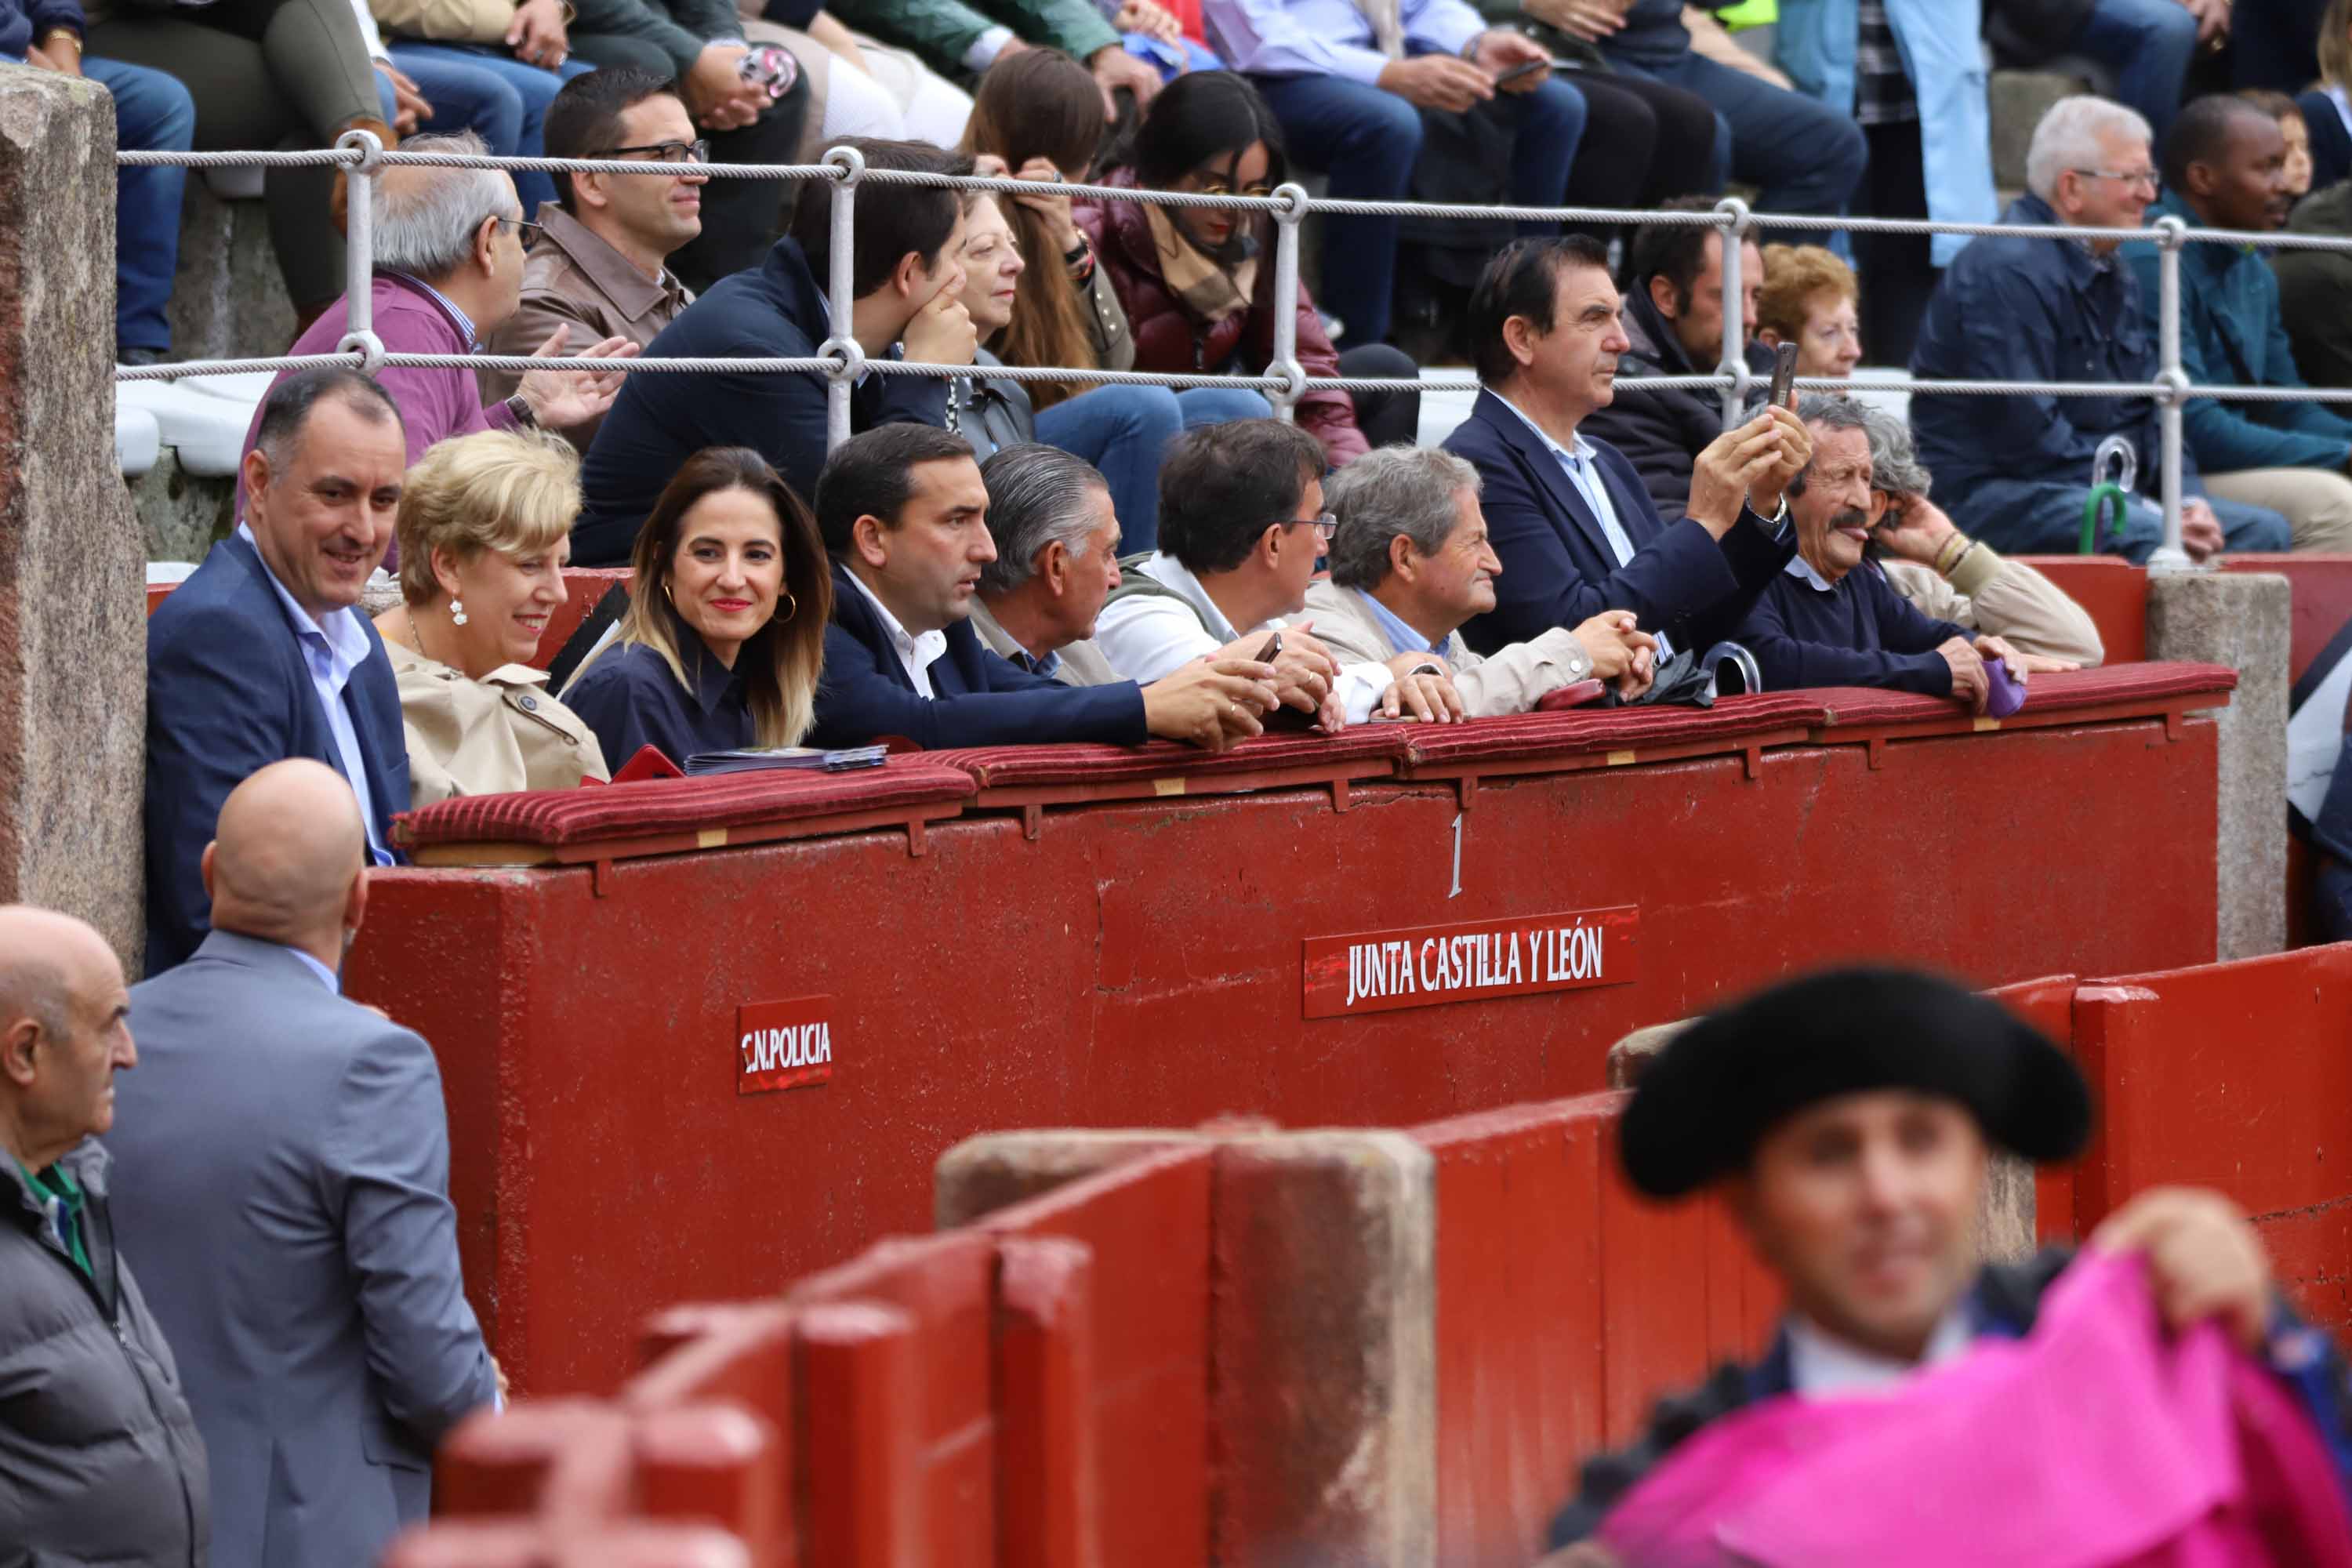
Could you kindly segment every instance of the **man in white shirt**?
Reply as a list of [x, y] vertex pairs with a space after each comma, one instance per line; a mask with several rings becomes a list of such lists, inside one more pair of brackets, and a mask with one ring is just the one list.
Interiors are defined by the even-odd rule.
[[1097, 621], [1095, 643], [1115, 669], [1129, 679], [1150, 682], [1201, 656], [1258, 658], [1281, 633], [1279, 651], [1272, 655], [1276, 689], [1282, 705], [1308, 715], [1328, 733], [1364, 721], [1380, 706], [1425, 721], [1460, 711], [1440, 667], [1416, 653], [1341, 665], [1312, 633], [1312, 621], [1290, 621], [1304, 607], [1316, 564], [1336, 525], [1324, 508], [1323, 448], [1314, 437], [1287, 422], [1266, 419], [1231, 422], [1192, 430], [1172, 444], [1160, 473], [1160, 551], [1120, 562], [1123, 578]]

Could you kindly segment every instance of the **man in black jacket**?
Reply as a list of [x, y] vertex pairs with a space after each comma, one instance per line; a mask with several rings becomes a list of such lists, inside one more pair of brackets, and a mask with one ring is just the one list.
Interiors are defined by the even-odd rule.
[[42, 909], [0, 906], [0, 1565], [112, 1563], [147, 1568], [204, 1568], [210, 1537], [208, 1465], [171, 1352], [116, 1246], [107, 1197], [108, 1152], [94, 1141], [113, 1126], [113, 1072], [137, 1066], [123, 975], [111, 948], [83, 921]]
[[[1719, 391], [1656, 391], [1637, 384], [1643, 376], [1711, 374], [1723, 361], [1722, 231], [1692, 225], [1651, 225], [1637, 230], [1629, 252], [1622, 321], [1629, 348], [1618, 356], [1615, 400], [1589, 417], [1585, 433], [1612, 445], [1632, 461], [1662, 519], [1670, 523], [1685, 515], [1694, 463], [1700, 453], [1726, 429]], [[1763, 276], [1761, 251], [1751, 238], [1741, 245], [1742, 341], [1755, 338], [1757, 294]], [[1709, 203], [1700, 198], [1667, 202], [1666, 209], [1706, 210]], [[1750, 404], [1761, 404], [1764, 389], [1757, 388]]]
[[[626, 565], [639, 528], [679, 466], [706, 447], [745, 447], [759, 451], [804, 499], [813, 496], [827, 454], [827, 378], [821, 374], [646, 374], [631, 377], [604, 421], [582, 467], [583, 506], [572, 537], [575, 565]], [[855, 201], [854, 338], [869, 359], [903, 355], [913, 362], [970, 364], [977, 347], [973, 326], [961, 299], [963, 274], [958, 258], [963, 222], [958, 192], [933, 186], [868, 185]], [[791, 237], [775, 243], [763, 266], [724, 279], [661, 331], [645, 352], [651, 357], [811, 358], [831, 332], [825, 286], [830, 262], [832, 184], [816, 183], [796, 209]], [[900, 422], [944, 425], [948, 400], [947, 381], [869, 372], [852, 393], [852, 430]], [[922, 143], [853, 140], [870, 167], [966, 176], [973, 161]]]

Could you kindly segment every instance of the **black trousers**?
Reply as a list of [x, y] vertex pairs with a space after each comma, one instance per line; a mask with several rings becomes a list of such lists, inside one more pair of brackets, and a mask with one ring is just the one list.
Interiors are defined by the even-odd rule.
[[[1359, 427], [1370, 447], [1417, 442], [1420, 394], [1416, 388], [1391, 392], [1352, 393]], [[1365, 343], [1339, 354], [1339, 374], [1344, 377], [1398, 378], [1416, 377], [1419, 370], [1411, 355], [1386, 343]]]
[[[1920, 321], [1938, 279], [1929, 235], [1853, 234], [1855, 266], [1860, 275], [1862, 344], [1866, 364], [1898, 367], [1907, 365]], [[1853, 208], [1856, 213], [1881, 217], [1908, 218], [1927, 216], [1919, 121], [1915, 121], [1864, 127], [1868, 149], [1868, 168]]]
[[1674, 86], [1629, 75], [1587, 70], [1569, 73], [1563, 78], [1583, 95], [1589, 107], [1586, 128], [1571, 167], [1567, 196], [1570, 205], [1624, 208], [1648, 208], [1678, 195], [1718, 194], [1720, 183], [1709, 179], [1717, 137], [1715, 111], [1704, 98]]

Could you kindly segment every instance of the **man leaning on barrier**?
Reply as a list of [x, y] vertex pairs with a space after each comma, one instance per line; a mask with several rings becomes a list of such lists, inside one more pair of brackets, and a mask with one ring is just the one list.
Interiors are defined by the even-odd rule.
[[[1550, 691], [1596, 677], [1631, 699], [1647, 690], [1653, 678], [1654, 639], [1636, 629], [1631, 611], [1607, 610], [1573, 628], [1554, 628], [1528, 642], [1512, 644], [1484, 659], [1461, 641], [1457, 627], [1495, 605], [1494, 578], [1501, 573], [1479, 505], [1477, 471], [1467, 461], [1437, 448], [1397, 447], [1376, 450], [1333, 478], [1327, 497], [1338, 524], [1329, 552], [1330, 575], [1309, 585], [1306, 607], [1326, 646], [1344, 663], [1383, 663], [1402, 656], [1421, 655], [1449, 679], [1465, 718], [1526, 712]], [[1393, 696], [1384, 703], [1389, 717], [1399, 716]]]
[[816, 489], [818, 529], [833, 558], [834, 615], [826, 634], [812, 744], [837, 748], [902, 737], [928, 749], [1079, 741], [1133, 744], [1155, 736], [1218, 750], [1260, 731], [1259, 715], [1275, 705], [1271, 668], [1244, 658], [1198, 661], [1145, 688], [1130, 681], [1078, 689], [1013, 665], [983, 647], [968, 619], [982, 573], [997, 556], [986, 522], [990, 496], [968, 443], [951, 432], [904, 423], [868, 432], [845, 444], [827, 463]]
[[[625, 564], [639, 527], [675, 473], [696, 452], [711, 447], [748, 447], [760, 453], [803, 498], [814, 496], [827, 458], [827, 376], [820, 373], [656, 373], [629, 378], [591, 446], [583, 468], [583, 510], [573, 537], [576, 564]], [[853, 337], [867, 357], [965, 365], [972, 362], [976, 331], [961, 300], [962, 198], [958, 191], [926, 186], [866, 184], [854, 195]], [[788, 236], [776, 241], [762, 266], [727, 277], [690, 305], [647, 348], [653, 357], [810, 359], [831, 333], [828, 300], [834, 184], [821, 179], [802, 193]], [[899, 422], [944, 425], [948, 402], [946, 380], [867, 372], [850, 395], [853, 432]], [[920, 143], [852, 140], [869, 168], [967, 176], [972, 159]]]
[[[2261, 1240], [2242, 1213], [2216, 1193], [2165, 1187], [2137, 1194], [2103, 1223], [2078, 1260], [2054, 1249], [2023, 1265], [1981, 1263], [1975, 1237], [1993, 1149], [2053, 1163], [2074, 1159], [2090, 1132], [2090, 1097], [2077, 1070], [2057, 1046], [1992, 1001], [1927, 975], [1858, 968], [1790, 981], [1705, 1018], [1674, 1038], [1643, 1071], [1622, 1121], [1618, 1152], [1633, 1185], [1657, 1200], [1717, 1188], [1760, 1259], [1785, 1285], [1790, 1310], [1760, 1362], [1721, 1366], [1701, 1387], [1660, 1400], [1637, 1442], [1584, 1464], [1578, 1495], [1553, 1521], [1546, 1568], [1638, 1568], [1662, 1562], [1717, 1562], [1716, 1554], [1675, 1556], [1667, 1542], [1738, 1517], [1740, 1496], [1709, 1482], [1706, 1457], [1748, 1458], [1748, 1499], [1824, 1456], [1802, 1442], [1772, 1456], [1738, 1447], [1737, 1436], [1856, 1395], [1926, 1400], [1973, 1350], [2032, 1336], [2087, 1271], [2126, 1257], [2146, 1275], [2141, 1322], [2118, 1325], [2149, 1352], [2156, 1319], [2176, 1332], [2215, 1321], [2273, 1375], [2280, 1403], [2312, 1423], [2300, 1437], [2321, 1470], [2320, 1488], [2341, 1511], [2343, 1364], [2325, 1335], [2300, 1327], [2273, 1291]], [[1944, 1561], [2015, 1507], [2077, 1519], [2104, 1482], [2126, 1499], [2156, 1477], [2126, 1474], [1995, 1499], [1980, 1497], [1983, 1452], [1937, 1452], [1917, 1483], [1945, 1488]], [[2054, 1427], [2030, 1413], [2040, 1396], [2013, 1384], [2004, 1439], [2048, 1446]], [[2119, 1442], [2116, 1409], [2146, 1411], [2179, 1396], [2160, 1386], [2078, 1413]], [[1865, 1528], [1882, 1516], [1867, 1493], [1844, 1497], [1838, 1522]], [[2135, 1550], [2095, 1559], [2136, 1562], [2165, 1522], [2150, 1509]], [[2047, 1459], [2096, 1468], [2097, 1448]], [[1946, 1367], [1941, 1384], [1913, 1382], [1914, 1371]], [[1786, 1526], [1765, 1504], [1747, 1523]], [[1680, 1483], [1668, 1502], [1644, 1479]], [[1844, 1561], [1900, 1561], [1865, 1552]], [[1915, 1419], [1905, 1433], [1936, 1441]]]
[[[1955, 524], [2012, 552], [2074, 552], [2079, 547], [2095, 452], [2103, 437], [2120, 434], [2138, 450], [2139, 494], [2130, 499], [2120, 527], [2103, 516], [2098, 547], [2144, 563], [2164, 539], [2157, 492], [2162, 468], [2158, 406], [2153, 396], [1919, 393], [1913, 395], [1908, 411], [1922, 458], [1946, 488]], [[2120, 238], [2019, 235], [1979, 236], [1958, 254], [1931, 300], [1912, 355], [1911, 373], [1921, 379], [2153, 384], [2160, 367], [2158, 335], [2141, 310], [2137, 282], [2117, 254]], [[2055, 103], [2036, 125], [2026, 160], [2028, 192], [2003, 214], [2003, 224], [2137, 228], [2158, 185], [2147, 122], [2134, 111], [2101, 99], [2074, 96]], [[2183, 443], [2181, 544], [2193, 560], [2225, 551], [2284, 551], [2292, 544], [2288, 521], [2275, 511], [2205, 496], [2193, 453]]]

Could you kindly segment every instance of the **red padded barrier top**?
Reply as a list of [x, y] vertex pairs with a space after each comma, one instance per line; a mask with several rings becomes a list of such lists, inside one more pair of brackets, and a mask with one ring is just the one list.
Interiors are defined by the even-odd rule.
[[1817, 692], [1786, 692], [1724, 697], [1708, 710], [1680, 706], [1648, 706], [1533, 713], [1486, 719], [1455, 725], [1415, 724], [1409, 730], [1410, 763], [1414, 769], [1486, 760], [1622, 752], [1664, 746], [1703, 745], [1781, 730], [1803, 731], [1823, 723], [1829, 715]]
[[962, 769], [983, 789], [1103, 784], [1176, 777], [1213, 779], [1222, 774], [1259, 773], [1286, 768], [1323, 769], [1331, 764], [1366, 764], [1356, 776], [1379, 775], [1404, 758], [1406, 742], [1398, 724], [1362, 724], [1333, 736], [1307, 733], [1277, 733], [1256, 736], [1218, 754], [1172, 742], [1156, 741], [1134, 747], [1097, 743], [1002, 746], [942, 750], [920, 753], [926, 763]]
[[[537, 791], [452, 798], [395, 817], [394, 839], [412, 850], [444, 845], [502, 844], [564, 848], [593, 844], [634, 842], [839, 816], [862, 821], [881, 811], [913, 816], [950, 816], [975, 789], [966, 773], [916, 757], [892, 757], [882, 767], [845, 773], [784, 771], [657, 780], [564, 791]], [[941, 805], [947, 811], [920, 810]]]
[[[2031, 676], [2026, 704], [2004, 724], [2031, 721], [2039, 716], [2131, 703], [2152, 703], [2167, 698], [2231, 691], [2237, 683], [2237, 673], [2226, 666], [2181, 662], [2113, 665], [2089, 670], [2045, 672]], [[1828, 707], [1831, 724], [1841, 726], [1882, 725], [1970, 718], [1958, 700], [1866, 688], [1826, 688], [1809, 693]]]

